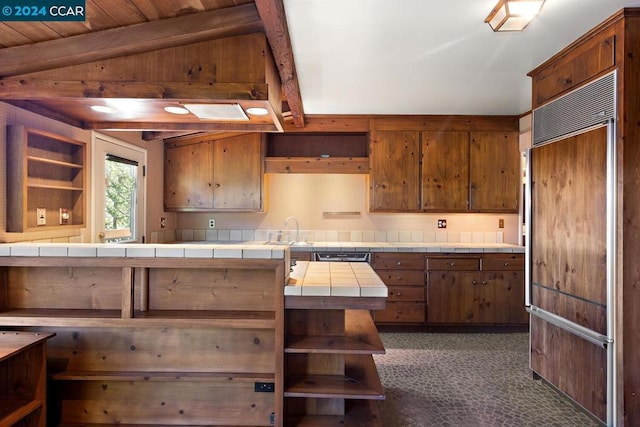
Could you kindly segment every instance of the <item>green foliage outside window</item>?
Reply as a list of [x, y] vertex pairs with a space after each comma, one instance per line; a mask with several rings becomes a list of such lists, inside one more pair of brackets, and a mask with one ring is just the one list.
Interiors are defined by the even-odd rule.
[[105, 168], [106, 189], [105, 212], [105, 230], [129, 229], [133, 231], [133, 219], [135, 211], [136, 183], [136, 172], [137, 166], [122, 163], [115, 161], [105, 161]]

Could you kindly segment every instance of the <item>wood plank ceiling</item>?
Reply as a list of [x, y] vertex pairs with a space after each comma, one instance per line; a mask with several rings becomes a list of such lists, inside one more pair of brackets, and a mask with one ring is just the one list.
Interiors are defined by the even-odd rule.
[[[85, 129], [136, 129], [155, 132], [232, 131], [282, 131], [285, 120], [291, 120], [297, 128], [304, 125], [304, 112], [282, 0], [111, 0], [86, 0], [86, 20], [82, 22], [0, 22], [0, 100], [4, 101]], [[237, 104], [244, 110], [250, 107], [265, 107], [270, 113], [266, 116], [249, 116], [245, 121], [202, 120], [192, 114], [177, 116], [165, 112], [163, 107], [172, 104], [198, 103]], [[144, 99], [142, 112], [135, 117], [129, 113], [109, 120], [89, 109], [90, 105], [115, 99]], [[260, 36], [250, 36], [257, 33], [265, 36], [269, 46], [262, 47]], [[256, 55], [245, 58], [246, 51], [256, 51]], [[238, 82], [233, 76], [233, 66], [237, 67]], [[129, 73], [122, 69], [124, 64], [132, 68]], [[198, 52], [200, 57], [194, 60], [192, 52]], [[270, 73], [270, 65], [278, 70]], [[93, 72], [98, 67], [102, 73]]]

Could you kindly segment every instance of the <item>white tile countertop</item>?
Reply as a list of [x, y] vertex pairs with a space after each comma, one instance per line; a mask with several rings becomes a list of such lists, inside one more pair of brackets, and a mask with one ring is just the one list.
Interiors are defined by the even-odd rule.
[[85, 257], [151, 257], [174, 258], [226, 258], [285, 259], [285, 251], [322, 252], [328, 251], [339, 252], [427, 252], [434, 253], [477, 252], [494, 253], [498, 252], [513, 253], [524, 253], [524, 246], [499, 243], [462, 243], [364, 242], [316, 242], [303, 245], [293, 245], [271, 244], [261, 241], [234, 242], [230, 241], [196, 241], [194, 242], [180, 242], [165, 244], [111, 244], [89, 243], [10, 243], [0, 244], [0, 256]]
[[307, 251], [320, 252], [324, 251], [339, 252], [414, 252], [440, 252], [444, 253], [455, 252], [487, 252], [524, 253], [524, 246], [502, 243], [457, 243], [435, 242], [314, 242], [304, 246], [291, 246], [291, 251], [295, 252], [302, 251]]
[[298, 262], [292, 269], [289, 280], [284, 290], [285, 296], [328, 296], [351, 297], [377, 297], [386, 298], [388, 294], [387, 287], [368, 263], [356, 262]]
[[203, 242], [195, 244], [138, 244], [50, 243], [13, 243], [0, 245], [0, 256], [47, 257], [113, 257], [136, 258], [215, 258], [238, 259], [285, 259], [288, 250], [288, 246], [259, 243], [217, 244], [213, 242]]

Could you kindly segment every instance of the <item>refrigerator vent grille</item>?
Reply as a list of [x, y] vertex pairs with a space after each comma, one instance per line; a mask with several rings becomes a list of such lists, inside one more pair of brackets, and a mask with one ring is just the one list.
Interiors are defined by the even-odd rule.
[[615, 91], [616, 85], [615, 72], [612, 72], [561, 97], [533, 111], [533, 145], [538, 144], [603, 123], [615, 118]]

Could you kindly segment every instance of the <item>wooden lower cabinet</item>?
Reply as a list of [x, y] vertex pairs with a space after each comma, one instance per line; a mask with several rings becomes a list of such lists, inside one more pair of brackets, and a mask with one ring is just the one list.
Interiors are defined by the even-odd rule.
[[[347, 302], [343, 307], [328, 300], [317, 302], [330, 307], [324, 309], [290, 308], [286, 309], [286, 340], [284, 349], [285, 361], [284, 409], [287, 426], [345, 425], [350, 426], [381, 426], [376, 401], [384, 399], [384, 392], [373, 359], [373, 354], [384, 354], [384, 347], [379, 337], [369, 310], [345, 308], [360, 298], [338, 298]], [[288, 297], [286, 307], [295, 307], [297, 303], [296, 297]]]
[[151, 258], [56, 258], [4, 257], [0, 261], [1, 278], [0, 321], [5, 327], [33, 332], [53, 332], [57, 335], [48, 342], [48, 362], [50, 391], [48, 426], [148, 425], [251, 425], [258, 426], [283, 425], [282, 402], [282, 358], [284, 318], [284, 260]]
[[415, 253], [373, 253], [373, 268], [388, 288], [387, 304], [385, 309], [375, 311], [375, 323], [416, 324], [425, 324], [425, 254]]
[[427, 323], [433, 324], [528, 324], [528, 314], [524, 307], [524, 258], [522, 254], [496, 254], [466, 255], [451, 255], [429, 256], [427, 260], [427, 302], [428, 306]]

